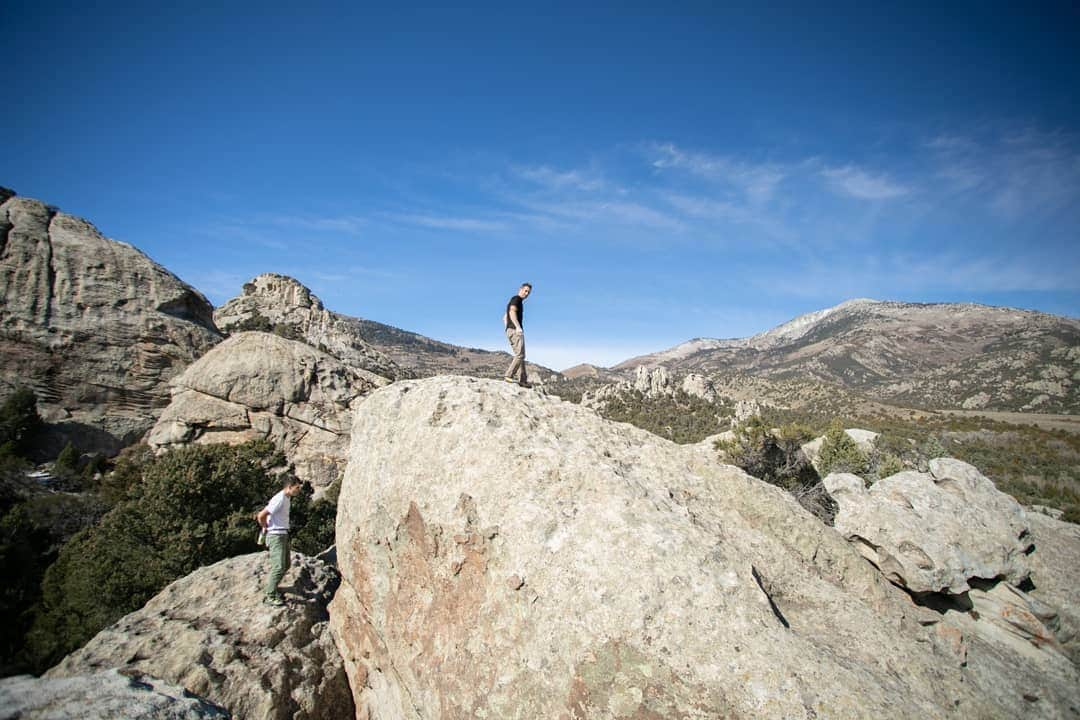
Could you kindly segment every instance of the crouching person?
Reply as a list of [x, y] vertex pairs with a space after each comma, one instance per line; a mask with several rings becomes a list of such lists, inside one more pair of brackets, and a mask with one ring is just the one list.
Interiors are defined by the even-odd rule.
[[284, 601], [277, 586], [290, 566], [289, 516], [290, 512], [290, 499], [298, 494], [303, 487], [301, 481], [290, 475], [284, 482], [283, 489], [272, 497], [265, 508], [257, 514], [256, 519], [265, 532], [270, 558], [270, 571], [266, 587], [264, 601], [268, 604], [278, 606], [284, 605]]

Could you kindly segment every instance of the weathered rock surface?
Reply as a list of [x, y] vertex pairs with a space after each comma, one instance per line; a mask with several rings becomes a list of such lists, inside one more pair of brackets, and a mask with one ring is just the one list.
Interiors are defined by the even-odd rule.
[[173, 399], [147, 437], [148, 444], [156, 448], [192, 443], [241, 442], [265, 436], [285, 452], [300, 479], [310, 481], [318, 494], [342, 475], [346, 464], [353, 404], [364, 394], [390, 380], [348, 365], [304, 343], [288, 340], [270, 333], [250, 332], [235, 334], [206, 354], [173, 381]]
[[219, 327], [227, 331], [249, 330], [256, 329], [268, 331], [277, 325], [294, 339], [302, 341], [335, 357], [347, 365], [393, 379], [403, 376], [401, 368], [391, 359], [363, 339], [361, 331], [354, 319], [327, 310], [319, 298], [312, 294], [310, 290], [293, 278], [268, 272], [256, 277], [244, 285], [242, 294], [214, 311], [214, 318]]
[[679, 446], [625, 425], [607, 422], [585, 409], [499, 383], [463, 377], [397, 383], [372, 393], [356, 411], [349, 465], [339, 502], [337, 549], [344, 580], [331, 606], [331, 625], [351, 679], [359, 718], [583, 718], [587, 717], [796, 718], [1066, 716], [1080, 701], [1080, 677], [1065, 657], [1046, 678], [1011, 676], [1010, 651], [973, 656], [966, 635], [886, 581], [841, 535], [808, 514], [784, 491], [716, 462], [714, 450], [701, 445]]
[[970, 579], [992, 580], [1002, 578], [1017, 586], [1030, 575], [1027, 553], [1032, 544], [1027, 515], [1013, 498], [1001, 492], [972, 465], [950, 458], [930, 460], [930, 473], [905, 471], [879, 481], [868, 489], [860, 477], [844, 473], [829, 474], [822, 482], [839, 506], [834, 528], [852, 541], [862, 554], [893, 582], [915, 593], [964, 593], [970, 589]]
[[202, 295], [130, 245], [104, 238], [91, 224], [30, 199], [11, 197], [0, 206], [0, 393], [6, 394], [17, 385], [28, 385], [36, 391], [43, 416], [60, 424], [82, 450], [113, 450], [138, 438], [150, 427], [170, 399], [167, 381], [222, 338], [212, 320], [212, 307]]
[[62, 678], [38, 678], [23, 676], [0, 679], [0, 720], [69, 720], [73, 718], [88, 720], [194, 720], [205, 718], [230, 718], [229, 713], [222, 708], [187, 693], [184, 689], [138, 673], [121, 673], [114, 669], [95, 673]]
[[327, 605], [339, 582], [337, 571], [320, 561], [293, 552], [293, 567], [281, 583], [288, 606], [279, 609], [262, 603], [262, 590], [269, 564], [265, 553], [234, 557], [202, 568], [168, 586], [141, 609], [122, 618], [46, 673], [49, 678], [72, 677], [110, 668], [149, 674], [179, 685], [228, 709], [235, 717], [250, 720], [339, 720], [353, 715], [352, 698], [342, 663], [328, 629]]
[[1029, 558], [1033, 588], [1028, 591], [1029, 595], [1057, 610], [1058, 620], [1056, 626], [1052, 626], [1055, 636], [1075, 664], [1080, 665], [1080, 526], [1035, 513], [1028, 513], [1027, 519], [1035, 549]]

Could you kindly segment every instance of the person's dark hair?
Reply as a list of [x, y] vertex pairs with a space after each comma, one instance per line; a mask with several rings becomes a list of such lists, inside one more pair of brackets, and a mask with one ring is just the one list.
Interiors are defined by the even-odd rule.
[[282, 487], [287, 488], [296, 485], [302, 485], [303, 483], [300, 479], [295, 476], [289, 475], [284, 478], [282, 482]]
[[522, 283], [520, 287], [522, 288], [527, 287], [531, 290], [532, 288], [532, 284], [527, 282], [523, 283]]

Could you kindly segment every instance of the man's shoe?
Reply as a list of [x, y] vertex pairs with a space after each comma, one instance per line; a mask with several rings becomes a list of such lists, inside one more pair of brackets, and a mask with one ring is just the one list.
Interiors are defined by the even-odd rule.
[[518, 383], [521, 387], [526, 388], [531, 388], [533, 387], [532, 383], [531, 383], [527, 381], [522, 381]]
[[504, 381], [510, 383], [515, 383], [517, 382], [514, 378], [508, 377], [504, 377]]
[[285, 605], [284, 600], [279, 596], [268, 596], [270, 595], [264, 597], [263, 602], [268, 605], [280, 607]]

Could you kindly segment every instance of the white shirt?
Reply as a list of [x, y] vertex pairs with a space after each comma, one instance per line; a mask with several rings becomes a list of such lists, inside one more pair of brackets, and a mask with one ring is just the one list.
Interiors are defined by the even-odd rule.
[[289, 496], [282, 490], [272, 497], [266, 506], [266, 510], [269, 514], [267, 521], [267, 534], [284, 534], [288, 532], [290, 525], [290, 521], [289, 517], [291, 504]]

